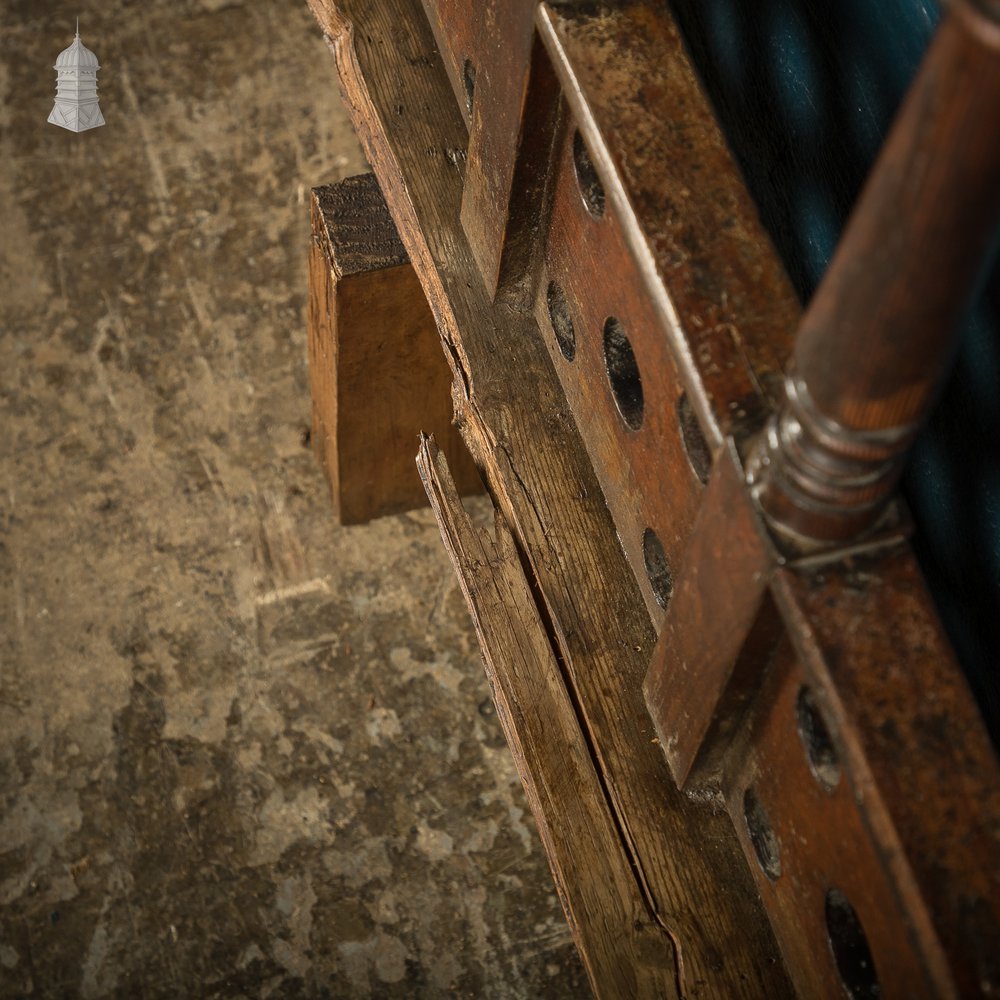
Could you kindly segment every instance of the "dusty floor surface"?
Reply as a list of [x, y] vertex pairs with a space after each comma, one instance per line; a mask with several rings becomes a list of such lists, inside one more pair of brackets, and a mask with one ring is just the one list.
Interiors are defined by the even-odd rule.
[[[428, 512], [345, 530], [332, 524], [325, 488], [307, 444], [308, 401], [304, 326], [308, 188], [365, 169], [336, 93], [331, 60], [302, 0], [113, 0], [85, 3], [0, 0], [0, 386], [2, 390], [0, 528], [0, 997], [577, 997], [586, 987], [488, 695], [466, 613]], [[83, 40], [98, 53], [104, 128], [77, 135], [46, 124], [54, 89], [53, 57], [70, 42], [78, 12]]]

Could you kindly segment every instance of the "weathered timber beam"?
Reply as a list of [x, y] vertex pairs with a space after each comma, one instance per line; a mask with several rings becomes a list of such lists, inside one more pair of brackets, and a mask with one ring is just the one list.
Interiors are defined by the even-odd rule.
[[[539, 296], [538, 316], [553, 362], [584, 438], [653, 620], [660, 624], [698, 508], [711, 459], [727, 434], [743, 435], [760, 425], [768, 411], [768, 385], [778, 382], [800, 311], [796, 296], [761, 224], [666, 6], [649, 1], [595, 8], [540, 4], [536, 25], [561, 82], [568, 118], [558, 153], [551, 221], [544, 248], [543, 291], [556, 287], [565, 304]], [[574, 329], [574, 350], [566, 351], [557, 330], [562, 311]]]
[[534, 292], [537, 321], [619, 529], [619, 533], [653, 620], [658, 623], [698, 505], [711, 451], [732, 428], [756, 428], [767, 412], [768, 384], [776, 384], [799, 314], [798, 302], [749, 198], [671, 17], [661, 3], [637, 2], [599, 9], [583, 4], [494, 4], [480, 11], [425, 0], [442, 51], [464, 52], [478, 68], [462, 206], [462, 224], [489, 294], [507, 291], [518, 304]]
[[[497, 713], [514, 756], [577, 945], [598, 996], [647, 998], [678, 997], [678, 972], [672, 946], [650, 912], [630, 869], [631, 861], [623, 845], [578, 720], [509, 527], [498, 511], [491, 529], [476, 529], [462, 506], [444, 458], [433, 440], [423, 439], [416, 462], [475, 624]], [[595, 869], [604, 875], [595, 880]]]
[[745, 483], [745, 473], [733, 441], [719, 454], [645, 683], [647, 703], [675, 780], [701, 794], [720, 789], [749, 858], [797, 989], [802, 997], [841, 997], [844, 986], [899, 997], [990, 996], [998, 981], [1000, 946], [1000, 769], [966, 684], [945, 638], [909, 548], [900, 537], [791, 563], [775, 545]]
[[[743, 534], [755, 554], [751, 566], [734, 566], [724, 553], [690, 550], [683, 574], [709, 593], [721, 584], [756, 593], [766, 580], [797, 656], [776, 667], [754, 706], [762, 722], [753, 738], [724, 750], [700, 746], [732, 714], [728, 704], [746, 689], [746, 650], [700, 645], [696, 634], [675, 642], [681, 617], [666, 623], [647, 678], [647, 697], [677, 780], [687, 781], [695, 756], [741, 760], [741, 777], [724, 784], [735, 823], [742, 819], [758, 861], [774, 926], [799, 988], [815, 989], [815, 970], [833, 955], [842, 984], [903, 996], [991, 996], [1000, 986], [1000, 766], [906, 545], [892, 539], [894, 511], [887, 506], [911, 444], [947, 371], [958, 327], [1000, 222], [1000, 131], [982, 123], [1000, 121], [1000, 16], [995, 8], [958, 0], [947, 12], [858, 204], [837, 253], [801, 325], [785, 384], [786, 398], [751, 453], [746, 495], [730, 497], [725, 516], [740, 506], [756, 523]], [[813, 783], [790, 761], [783, 735], [795, 723], [813, 768]], [[734, 447], [727, 468], [717, 461], [712, 479], [742, 468]], [[854, 960], [836, 942], [846, 926], [856, 942]], [[808, 826], [818, 832], [797, 842], [791, 831]], [[764, 675], [767, 659], [757, 656], [757, 674]], [[856, 966], [863, 943], [865, 970]]]
[[[767, 379], [781, 367], [799, 312], [767, 239], [755, 239], [755, 216], [668, 18], [653, 4], [629, 3], [596, 9], [540, 6], [537, 24], [563, 85], [571, 116], [555, 164], [553, 212], [535, 312], [637, 575], [659, 583], [645, 597], [660, 597], [669, 610], [650, 674], [650, 703], [677, 779], [722, 788], [800, 993], [810, 996], [866, 995], [876, 989], [899, 996], [989, 995], [996, 981], [996, 888], [997, 854], [997, 762], [928, 599], [913, 589], [919, 577], [896, 520], [860, 547], [787, 568], [750, 499], [740, 452], [767, 404]], [[944, 782], [932, 753], [934, 717], [922, 713], [911, 679], [933, 675], [936, 695], [949, 705], [947, 727], [963, 782]], [[875, 651], [875, 714], [841, 690], [840, 673], [816, 664], [867, 663]], [[682, 516], [692, 474], [708, 479], [698, 422], [717, 462], [692, 536], [696, 492]], [[833, 578], [822, 607], [779, 595], [788, 572], [816, 587]], [[912, 809], [932, 785], [936, 808], [962, 820], [959, 830], [941, 828], [936, 814]], [[895, 732], [897, 752], [909, 760], [905, 787], [892, 780], [886, 747]], [[934, 308], [952, 309], [974, 271], [959, 264], [960, 279]], [[815, 638], [833, 620], [848, 633], [826, 649]], [[675, 533], [659, 546], [647, 546], [650, 530], [666, 523]], [[993, 223], [976, 219], [969, 233], [981, 246]], [[863, 589], [875, 614], [868, 620], [852, 595]], [[676, 408], [663, 406], [671, 385], [662, 374], [674, 373]], [[896, 673], [891, 637], [907, 631], [895, 641], [906, 679]], [[968, 140], [985, 151], [993, 140], [968, 132]], [[657, 500], [665, 507], [657, 521], [648, 516]], [[931, 395], [938, 368], [920, 391]], [[678, 437], [691, 467], [678, 461]], [[838, 779], [826, 785], [835, 759]], [[972, 857], [955, 848], [974, 844]]]

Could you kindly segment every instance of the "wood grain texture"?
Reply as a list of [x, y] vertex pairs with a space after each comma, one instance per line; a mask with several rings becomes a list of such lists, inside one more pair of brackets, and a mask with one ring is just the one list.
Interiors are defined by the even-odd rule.
[[[1000, 989], [1000, 765], [941, 626], [909, 546], [900, 546], [880, 558], [848, 557], [815, 573], [785, 567], [776, 574], [772, 588], [807, 679], [814, 685], [841, 755], [854, 801], [863, 804], [863, 818], [879, 860], [892, 881], [899, 908], [897, 922], [911, 934], [911, 947], [924, 966], [928, 992], [941, 996], [995, 996]], [[890, 969], [903, 968], [887, 948]], [[874, 907], [872, 919], [888, 922]]]
[[517, 284], [526, 276], [545, 230], [546, 202], [559, 106], [559, 87], [550, 62], [535, 36], [532, 13], [537, 0], [487, 0], [474, 19], [476, 82], [461, 217], [464, 231], [487, 287], [494, 295], [500, 288]]
[[746, 487], [741, 467], [729, 444], [717, 459], [684, 558], [679, 576], [644, 684], [646, 701], [676, 782], [684, 788], [696, 768], [701, 782], [715, 773], [719, 756], [725, 752], [749, 700], [755, 695], [759, 680], [782, 628], [769, 602], [763, 612], [774, 555], [765, 529], [745, 497]]
[[[568, 120], [560, 147], [542, 285], [555, 281], [564, 289], [576, 329], [576, 355], [571, 361], [560, 353], [542, 300], [538, 320], [652, 616], [658, 624], [664, 615], [646, 578], [642, 542], [647, 527], [656, 532], [676, 576], [701, 498], [702, 486], [689, 461], [679, 419], [681, 405], [689, 407], [710, 453], [716, 452], [726, 434], [743, 435], [765, 418], [772, 381], [777, 383], [799, 317], [800, 307], [782, 266], [760, 222], [665, 4], [636, 0], [611, 7], [541, 4], [535, 22], [563, 86]], [[639, 420], [623, 420], [610, 379], [603, 330], [609, 316], [617, 318], [634, 354], [643, 401]], [[578, 177], [577, 134], [604, 188], [605, 210], [597, 217], [586, 209]]]
[[652, 920], [638, 887], [602, 787], [509, 527], [498, 512], [492, 530], [475, 528], [461, 504], [443, 456], [432, 440], [424, 439], [417, 459], [421, 476], [474, 621], [498, 715], [518, 767], [572, 931], [598, 997], [678, 997], [676, 960], [668, 938]]
[[444, 346], [456, 372], [458, 421], [496, 500], [530, 562], [569, 680], [571, 697], [608, 794], [620, 836], [651, 914], [677, 944], [682, 994], [689, 996], [787, 996], [791, 992], [773, 937], [728, 818], [709, 804], [689, 802], [674, 787], [642, 702], [641, 684], [655, 635], [595, 477], [533, 318], [503, 302], [492, 305], [460, 227], [462, 173], [449, 151], [464, 148], [465, 129], [422, 15], [406, 3], [343, 2], [337, 9], [327, 0], [310, 0], [321, 24], [332, 40], [344, 97], [437, 319]]
[[472, 108], [466, 80], [466, 60], [472, 62], [474, 71], [476, 23], [476, 0], [422, 0], [423, 7], [455, 96], [457, 104], [467, 125], [471, 124]]
[[452, 426], [451, 373], [441, 353], [432, 315], [373, 175], [364, 174], [312, 191], [313, 234], [310, 251], [309, 351], [313, 420], [313, 445], [328, 480], [335, 513], [341, 524], [353, 524], [426, 505], [426, 498], [412, 461], [419, 431], [437, 434], [452, 461], [462, 493], [481, 492], [481, 480], [456, 427]]

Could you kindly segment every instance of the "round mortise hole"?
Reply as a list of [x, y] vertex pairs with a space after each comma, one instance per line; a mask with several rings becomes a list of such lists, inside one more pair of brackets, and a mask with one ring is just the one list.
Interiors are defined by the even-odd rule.
[[466, 103], [467, 109], [471, 112], [473, 105], [476, 75], [476, 71], [471, 59], [467, 58], [464, 63], [463, 70], [463, 82], [466, 99]]
[[605, 195], [603, 187], [592, 162], [584, 140], [578, 128], [574, 131], [573, 142], [573, 157], [577, 181], [585, 206], [590, 214], [595, 218], [599, 218], [603, 216], [605, 208]]
[[605, 366], [616, 404], [623, 419], [630, 429], [637, 430], [642, 426], [644, 402], [640, 374], [631, 344], [620, 322], [614, 317], [609, 317], [604, 323], [603, 343]]
[[680, 396], [677, 406], [677, 414], [682, 441], [690, 466], [701, 483], [706, 485], [711, 470], [712, 456], [692, 406], [685, 392]]
[[807, 686], [803, 686], [799, 692], [796, 703], [797, 728], [805, 749], [810, 768], [815, 778], [826, 790], [831, 791], [837, 786], [840, 778], [840, 765], [838, 755], [833, 743], [827, 726], [811, 692]]
[[782, 874], [779, 842], [770, 823], [768, 816], [753, 787], [748, 787], [745, 792], [743, 801], [744, 817], [750, 840], [761, 868], [770, 881], [774, 881]]
[[566, 296], [561, 286], [556, 281], [551, 281], [548, 286], [546, 298], [550, 320], [560, 351], [567, 361], [574, 360], [576, 347], [575, 338], [575, 332]]
[[851, 1000], [880, 1000], [882, 992], [870, 947], [862, 925], [848, 898], [838, 889], [832, 888], [826, 893], [825, 914], [829, 944], [843, 985]]
[[673, 576], [662, 544], [656, 533], [650, 528], [645, 528], [642, 544], [645, 569], [655, 598], [660, 607], [666, 608], [671, 596], [673, 588]]

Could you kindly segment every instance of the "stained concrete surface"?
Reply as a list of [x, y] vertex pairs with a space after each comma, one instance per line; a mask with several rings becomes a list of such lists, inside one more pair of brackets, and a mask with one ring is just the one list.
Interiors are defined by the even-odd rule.
[[[331, 61], [302, 0], [115, 0], [79, 3], [0, 0], [0, 354], [2, 487], [0, 501], [0, 997], [576, 997], [587, 992], [522, 793], [491, 707], [466, 612], [429, 514], [420, 512], [348, 530], [336, 527], [309, 447], [304, 323], [308, 188], [365, 168], [336, 93]], [[70, 42], [77, 13], [84, 42], [98, 53], [105, 128], [77, 135], [46, 124], [54, 92], [53, 57]]]

